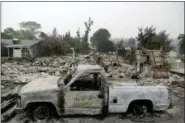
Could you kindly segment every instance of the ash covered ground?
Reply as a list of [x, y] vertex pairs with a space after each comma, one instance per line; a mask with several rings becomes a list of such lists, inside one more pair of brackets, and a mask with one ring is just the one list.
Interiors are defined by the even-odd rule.
[[[1, 105], [2, 108], [5, 105], [11, 101], [11, 97], [9, 100], [9, 96], [14, 92], [16, 87], [20, 85], [24, 85], [30, 82], [35, 79], [43, 77], [52, 76], [63, 76], [71, 70], [71, 66], [75, 64], [72, 56], [62, 56], [60, 57], [48, 57], [38, 58], [31, 62], [27, 60], [12, 60], [4, 62], [1, 66], [1, 98], [2, 96]], [[165, 85], [171, 88], [173, 93], [172, 99], [174, 106], [173, 108], [168, 110], [165, 112], [154, 112], [154, 122], [159, 123], [184, 123], [184, 80], [183, 76], [178, 75], [170, 73], [170, 77], [166, 79], [155, 79], [151, 82], [149, 78], [148, 80], [150, 85]], [[135, 121], [132, 121], [133, 116], [129, 114], [110, 114], [101, 121], [98, 117], [82, 116], [64, 117], [54, 118], [46, 122], [53, 123], [61, 123], [65, 122], [74, 123], [96, 123], [94, 122], [103, 123], [120, 123], [122, 122], [127, 123], [131, 123]], [[118, 79], [122, 82], [121, 80], [127, 79], [131, 79], [131, 75], [135, 74], [135, 67], [124, 63], [122, 59], [116, 60], [116, 56], [108, 56], [104, 55], [106, 56], [102, 56], [104, 63], [109, 66], [107, 71], [106, 76], [111, 79]], [[16, 115], [14, 112], [14, 104], [2, 113], [1, 117], [2, 122], [13, 123], [34, 123], [28, 115]], [[75, 63], [80, 64], [95, 64], [95, 60], [89, 56], [79, 55], [81, 56], [76, 57]], [[47, 121], [36, 121], [42, 123]], [[2, 109], [1, 107], [1, 113]]]

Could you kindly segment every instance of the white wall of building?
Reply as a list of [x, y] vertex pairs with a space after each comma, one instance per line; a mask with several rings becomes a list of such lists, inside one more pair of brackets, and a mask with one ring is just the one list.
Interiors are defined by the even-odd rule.
[[22, 56], [21, 49], [13, 49], [13, 57], [16, 57], [21, 58]]

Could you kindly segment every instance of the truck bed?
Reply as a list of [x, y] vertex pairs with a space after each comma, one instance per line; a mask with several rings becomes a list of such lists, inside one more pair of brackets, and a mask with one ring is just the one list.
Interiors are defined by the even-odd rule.
[[126, 78], [122, 78], [124, 79], [108, 79], [107, 82], [109, 85], [120, 85], [124, 86], [129, 85], [137, 86], [136, 80], [134, 79]]

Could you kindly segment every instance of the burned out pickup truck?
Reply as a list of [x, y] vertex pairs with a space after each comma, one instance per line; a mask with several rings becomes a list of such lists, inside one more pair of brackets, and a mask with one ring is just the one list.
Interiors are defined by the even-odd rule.
[[20, 89], [19, 94], [19, 99], [16, 108], [16, 112], [19, 113], [23, 112], [27, 110], [31, 110], [35, 120], [47, 119], [51, 117], [54, 113], [60, 115], [72, 115], [77, 114], [92, 115], [114, 113], [123, 113], [129, 111], [135, 114], [139, 114], [155, 110], [166, 110], [171, 107], [171, 91], [167, 87], [163, 86], [149, 86], [131, 85], [133, 84], [127, 85], [128, 84], [118, 85], [114, 84], [114, 82], [110, 82], [106, 80], [105, 73], [101, 67], [97, 65], [80, 65], [70, 73], [63, 77], [55, 77], [53, 76], [45, 78], [40, 78], [33, 81], [27, 84]]

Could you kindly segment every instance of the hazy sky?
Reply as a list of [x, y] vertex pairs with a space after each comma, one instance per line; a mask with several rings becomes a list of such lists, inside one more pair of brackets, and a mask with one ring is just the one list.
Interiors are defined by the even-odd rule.
[[165, 30], [169, 33], [171, 38], [176, 38], [180, 33], [184, 33], [184, 2], [113, 2], [68, 2], [70, 3], [62, 2], [4, 2], [1, 4], [2, 8], [2, 28], [3, 30], [8, 27], [12, 27], [19, 30], [19, 22], [26, 21], [35, 21], [41, 24], [42, 28], [41, 30], [47, 33], [51, 33], [54, 27], [56, 27], [59, 34], [62, 34], [70, 30], [72, 35], [75, 36], [78, 28], [80, 28], [81, 34], [84, 34], [84, 21], [88, 20], [88, 16], [92, 18], [94, 22], [90, 35], [98, 29], [101, 28], [107, 28], [111, 34], [111, 38], [118, 38], [122, 37], [126, 38], [131, 37], [136, 37], [138, 33], [138, 27], [143, 26], [148, 26], [153, 25], [157, 28], [157, 32]]

